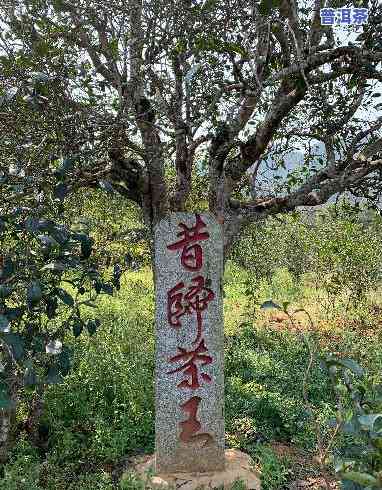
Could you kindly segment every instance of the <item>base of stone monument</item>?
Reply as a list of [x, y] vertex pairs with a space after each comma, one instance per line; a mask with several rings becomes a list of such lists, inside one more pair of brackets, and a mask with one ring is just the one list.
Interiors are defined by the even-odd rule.
[[148, 488], [153, 488], [157, 489], [162, 488], [187, 490], [223, 488], [229, 490], [234, 483], [239, 480], [243, 482], [246, 489], [261, 490], [259, 475], [252, 467], [250, 457], [246, 454], [238, 450], [230, 449], [225, 451], [226, 462], [224, 470], [220, 471], [204, 473], [186, 473], [162, 474], [155, 474], [155, 455], [136, 458], [133, 464], [132, 471], [142, 478], [148, 478]]

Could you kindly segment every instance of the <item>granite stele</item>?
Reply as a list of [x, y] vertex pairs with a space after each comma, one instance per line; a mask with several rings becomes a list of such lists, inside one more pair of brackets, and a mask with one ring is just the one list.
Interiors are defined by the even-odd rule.
[[158, 223], [155, 230], [156, 331], [156, 441], [155, 470], [159, 473], [223, 471], [225, 465], [224, 438], [223, 322], [222, 300], [223, 242], [221, 226], [211, 214], [172, 213]]

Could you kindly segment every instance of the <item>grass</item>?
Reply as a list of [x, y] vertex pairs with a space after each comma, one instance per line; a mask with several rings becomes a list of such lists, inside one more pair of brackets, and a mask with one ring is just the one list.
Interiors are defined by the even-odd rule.
[[[113, 297], [103, 297], [98, 305], [102, 326], [93, 338], [85, 334], [75, 341], [70, 337], [74, 354], [74, 368], [62, 384], [51, 387], [45, 396], [46, 408], [43, 423], [49, 432], [46, 454], [41, 454], [28, 443], [25, 434], [20, 436], [0, 481], [0, 488], [7, 490], [80, 490], [142, 488], [142, 482], [133, 479], [119, 484], [120, 477], [130, 456], [154, 451], [154, 404], [153, 381], [154, 357], [154, 309], [151, 271], [146, 267], [140, 271], [127, 273], [123, 278], [121, 291]], [[264, 490], [280, 489], [289, 481], [318, 471], [313, 461], [317, 449], [313, 427], [302, 398], [302, 384], [307, 362], [307, 347], [286, 319], [272, 311], [258, 310], [258, 304], [270, 298], [277, 302], [290, 301], [292, 307], [303, 306], [311, 313], [317, 326], [316, 340], [321, 353], [340, 351], [349, 354], [361, 363], [376, 380], [380, 377], [382, 363], [381, 332], [376, 321], [375, 311], [365, 304], [357, 311], [334, 310], [330, 320], [319, 302], [320, 291], [315, 290], [309, 277], [297, 284], [286, 269], [277, 270], [269, 283], [262, 282], [256, 290], [257, 296], [255, 303], [249, 286], [251, 274], [230, 261], [225, 274], [225, 405], [227, 447], [238, 448], [250, 454], [261, 475]], [[330, 432], [325, 422], [334, 414], [334, 403], [325, 373], [317, 362], [310, 375], [308, 394], [315, 416], [322, 425], [324, 436]], [[275, 447], [291, 448], [290, 454], [280, 454]], [[307, 330], [307, 321], [301, 317], [300, 328]], [[370, 299], [375, 305], [379, 297], [377, 291]], [[307, 470], [302, 472], [301, 453]], [[369, 332], [361, 336], [360, 331]]]

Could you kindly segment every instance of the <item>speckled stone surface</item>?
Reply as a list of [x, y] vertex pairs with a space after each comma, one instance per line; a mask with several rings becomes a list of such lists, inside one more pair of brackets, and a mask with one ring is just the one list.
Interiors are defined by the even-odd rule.
[[[170, 250], [166, 247], [180, 241], [184, 238], [179, 222], [190, 228], [195, 227], [197, 218], [195, 214], [185, 213], [173, 213], [158, 223], [155, 230], [156, 314], [156, 473], [172, 473], [181, 471], [194, 472], [203, 472], [223, 469], [225, 464], [224, 449], [224, 390], [223, 367], [223, 320], [222, 297], [223, 247], [222, 227], [209, 212], [199, 215], [206, 226], [200, 227], [199, 232], [210, 234], [207, 239], [189, 242], [185, 253], [183, 246], [176, 250]], [[183, 297], [196, 285], [195, 277], [203, 277], [206, 290], [200, 293], [200, 297], [207, 296], [210, 289], [215, 296], [207, 302], [207, 306], [201, 313], [202, 330], [197, 343], [197, 314], [191, 307], [177, 318], [176, 311], [181, 312], [188, 301]], [[189, 362], [191, 357], [170, 361], [174, 356], [181, 354], [180, 347], [187, 352], [195, 351], [203, 339], [207, 351], [201, 352], [200, 356], [208, 356], [213, 361], [202, 365], [205, 358], [194, 358], [194, 365], [197, 369], [197, 378], [191, 376], [192, 365], [188, 364], [190, 369], [187, 374], [187, 366], [172, 373], [168, 374]], [[185, 269], [181, 262], [182, 254], [196, 255], [195, 249], [191, 248], [196, 244], [200, 245], [203, 257], [203, 263], [199, 270], [191, 271]], [[193, 423], [193, 429], [187, 431], [187, 425], [192, 417], [190, 408], [181, 407], [193, 398], [196, 407], [196, 419]], [[168, 292], [181, 282], [185, 285], [175, 292], [183, 294], [177, 304], [169, 302]], [[168, 309], [170, 303], [170, 316], [173, 323], [179, 322], [179, 326], [175, 327], [170, 324]], [[190, 256], [185, 262], [189, 265], [196, 265]]]

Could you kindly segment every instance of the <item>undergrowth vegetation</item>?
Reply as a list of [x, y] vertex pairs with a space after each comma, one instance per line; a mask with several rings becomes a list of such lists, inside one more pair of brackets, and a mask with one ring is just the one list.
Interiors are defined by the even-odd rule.
[[[335, 466], [346, 464], [349, 447], [369, 444], [361, 436], [337, 429], [333, 438], [333, 419], [338, 418], [338, 393], [331, 382], [324, 360], [329, 358], [350, 359], [364, 368], [363, 386], [376, 385], [382, 381], [381, 315], [382, 307], [380, 295], [381, 219], [371, 212], [360, 216], [343, 207], [336, 215], [332, 209], [314, 222], [298, 215], [271, 221], [250, 230], [228, 260], [224, 278], [225, 344], [225, 407], [227, 447], [240, 449], [250, 454], [261, 477], [264, 490], [285, 489], [290, 482], [310, 478], [335, 480]], [[116, 233], [118, 245], [110, 243], [107, 254], [98, 249], [100, 261], [111, 255], [112, 261], [106, 275], [111, 273], [116, 258], [123, 262], [127, 253], [130, 258], [128, 270], [122, 275], [120, 291], [97, 298], [98, 313], [102, 325], [94, 336], [84, 332], [76, 339], [68, 333], [64, 343], [73, 351], [72, 369], [63, 382], [49, 387], [44, 395], [44, 410], [39, 425], [40, 445], [33, 445], [23, 421], [28, 413], [27, 400], [18, 407], [14, 446], [0, 476], [0, 488], [7, 490], [79, 490], [144, 488], [145, 484], [131, 475], [121, 480], [121, 476], [128, 468], [132, 457], [154, 452], [154, 299], [151, 269], [145, 263], [146, 245], [137, 246], [125, 245], [120, 239], [139, 228], [139, 219], [131, 209]], [[111, 230], [96, 224], [109, 218], [98, 214], [89, 221], [89, 232], [96, 244], [102, 244]], [[361, 462], [353, 458], [353, 469], [365, 473], [378, 470], [378, 465]], [[323, 461], [325, 476], [317, 461], [320, 443], [328, 449]], [[350, 414], [352, 395], [342, 388], [341, 397]], [[286, 312], [292, 309], [305, 309], [312, 321], [302, 312], [296, 314], [293, 322]], [[84, 304], [81, 313], [85, 320], [95, 313]], [[310, 345], [314, 345], [316, 356], [307, 373], [310, 356]], [[283, 307], [270, 309], [260, 307], [271, 300]], [[358, 483], [348, 481], [344, 488], [366, 488]], [[84, 214], [91, 214], [86, 200], [80, 204]], [[98, 206], [102, 210], [102, 197]]]

